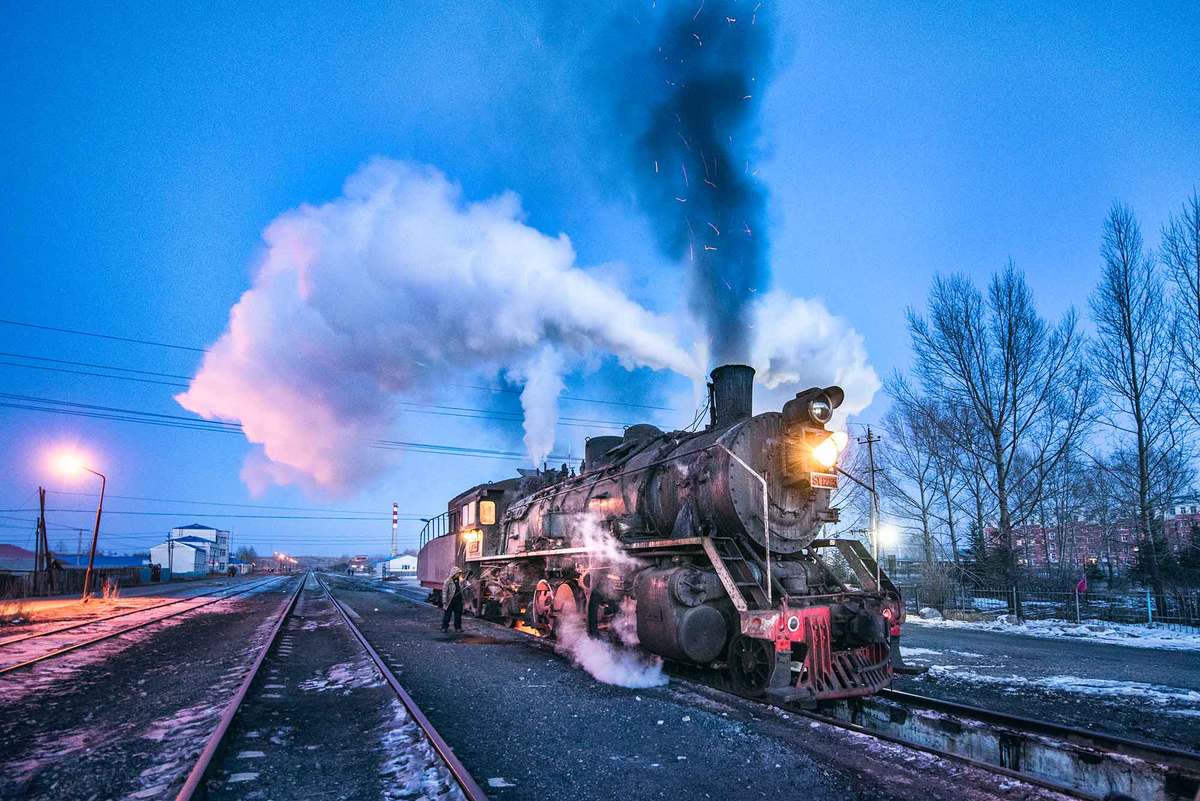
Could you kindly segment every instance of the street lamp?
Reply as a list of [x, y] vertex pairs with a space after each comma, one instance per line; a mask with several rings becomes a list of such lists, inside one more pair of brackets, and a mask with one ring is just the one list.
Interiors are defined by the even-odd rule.
[[84, 584], [81, 598], [81, 602], [85, 603], [89, 601], [91, 594], [91, 580], [98, 541], [98, 537], [106, 485], [106, 476], [101, 473], [86, 466], [82, 456], [72, 451], [63, 451], [56, 456], [55, 464], [59, 472], [70, 479], [82, 472], [87, 472], [99, 477], [101, 481], [101, 485], [88, 564], [85, 574]]

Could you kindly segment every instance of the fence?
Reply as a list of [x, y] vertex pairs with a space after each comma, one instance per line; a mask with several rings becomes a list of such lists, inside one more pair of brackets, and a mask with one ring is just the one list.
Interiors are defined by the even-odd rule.
[[[51, 580], [48, 585], [45, 574], [39, 575], [29, 572], [0, 573], [0, 599], [13, 599], [52, 595], [82, 594], [85, 571], [73, 569], [61, 570], [52, 570]], [[120, 587], [128, 587], [149, 583], [155, 580], [150, 566], [116, 568], [96, 568], [92, 575], [92, 589], [96, 594], [102, 591], [105, 580], [116, 583]], [[164, 569], [161, 573], [161, 580], [169, 580], [170, 573]]]
[[907, 610], [915, 612], [924, 607], [932, 607], [942, 612], [995, 614], [1016, 613], [1021, 619], [1078, 622], [1092, 620], [1131, 624], [1152, 624], [1175, 629], [1200, 632], [1200, 591], [1168, 593], [1163, 609], [1159, 609], [1151, 592], [1089, 592], [1029, 590], [1012, 587], [973, 587], [955, 584], [930, 586], [919, 584], [901, 588]]

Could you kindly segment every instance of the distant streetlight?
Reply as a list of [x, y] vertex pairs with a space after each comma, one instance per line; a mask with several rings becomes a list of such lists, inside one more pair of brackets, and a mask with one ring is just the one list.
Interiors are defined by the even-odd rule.
[[94, 564], [94, 559], [97, 548], [99, 531], [106, 485], [106, 476], [101, 473], [86, 466], [84, 457], [75, 451], [65, 450], [58, 453], [54, 459], [55, 468], [67, 478], [75, 478], [82, 472], [87, 472], [99, 477], [101, 481], [101, 485], [88, 565], [86, 569], [81, 601], [85, 603], [89, 601], [91, 594], [91, 580]]

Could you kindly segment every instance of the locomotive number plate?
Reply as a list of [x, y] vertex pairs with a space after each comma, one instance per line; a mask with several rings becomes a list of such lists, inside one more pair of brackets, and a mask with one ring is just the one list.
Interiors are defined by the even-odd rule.
[[838, 487], [837, 475], [833, 474], [814, 472], [809, 472], [809, 485], [814, 488], [835, 489]]

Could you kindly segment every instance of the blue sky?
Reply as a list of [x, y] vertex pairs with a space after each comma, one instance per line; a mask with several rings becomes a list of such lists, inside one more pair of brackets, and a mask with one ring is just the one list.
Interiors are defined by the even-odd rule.
[[[287, 209], [336, 197], [345, 178], [374, 154], [436, 165], [477, 199], [510, 189], [521, 195], [531, 226], [572, 237], [583, 264], [619, 263], [606, 271], [639, 301], [658, 310], [677, 309], [679, 272], [656, 253], [648, 224], [622, 195], [596, 143], [610, 133], [580, 77], [590, 67], [570, 44], [601, 16], [583, 10], [571, 18], [492, 2], [449, 11], [445, 4], [413, 2], [331, 10], [327, 4], [115, 5], [5, 3], [0, 31], [0, 318], [203, 348], [221, 335], [232, 303], [248, 288], [264, 226]], [[1200, 182], [1200, 8], [1193, 3], [1117, 4], [855, 4], [780, 3], [766, 12], [776, 29], [777, 68], [764, 102], [762, 177], [769, 187], [774, 284], [800, 296], [817, 296], [863, 335], [873, 364], [882, 376], [908, 363], [903, 309], [922, 302], [934, 272], [965, 271], [981, 280], [1011, 257], [1026, 272], [1047, 315], [1084, 305], [1098, 274], [1099, 225], [1114, 199], [1132, 205], [1152, 242], [1161, 223]], [[82, 492], [46, 471], [41, 455], [57, 442], [78, 441], [107, 470], [112, 494], [104, 539], [114, 551], [150, 544], [172, 525], [200, 520], [234, 529], [235, 542], [296, 552], [378, 552], [387, 547], [391, 501], [410, 514], [435, 515], [462, 486], [508, 474], [517, 462], [409, 453], [385, 478], [336, 503], [282, 487], [252, 499], [237, 476], [248, 447], [239, 436], [0, 408], [0, 509], [29, 509], [37, 486]], [[0, 325], [0, 361], [33, 364], [32, 356], [191, 376], [199, 361], [195, 352]], [[0, 393], [168, 414], [187, 414], [170, 399], [178, 387], [0, 365]], [[639, 370], [629, 381], [608, 365], [571, 381], [572, 395], [656, 404], [681, 397], [681, 382]], [[414, 416], [423, 441], [520, 450], [520, 426]], [[284, 520], [226, 515], [311, 515], [314, 507], [365, 512], [379, 520]], [[4, 511], [0, 541], [31, 543], [31, 513]], [[50, 540], [73, 540], [87, 513], [54, 512]], [[444, 400], [496, 409], [516, 399], [448, 389]], [[610, 418], [613, 408], [569, 401], [562, 413]], [[51, 494], [51, 509], [83, 509], [90, 497]], [[288, 507], [292, 510], [189, 504], [200, 500]], [[685, 424], [693, 412], [682, 409], [657, 420]], [[412, 544], [419, 523], [404, 523], [400, 542]], [[861, 416], [875, 419], [881, 400]]]

